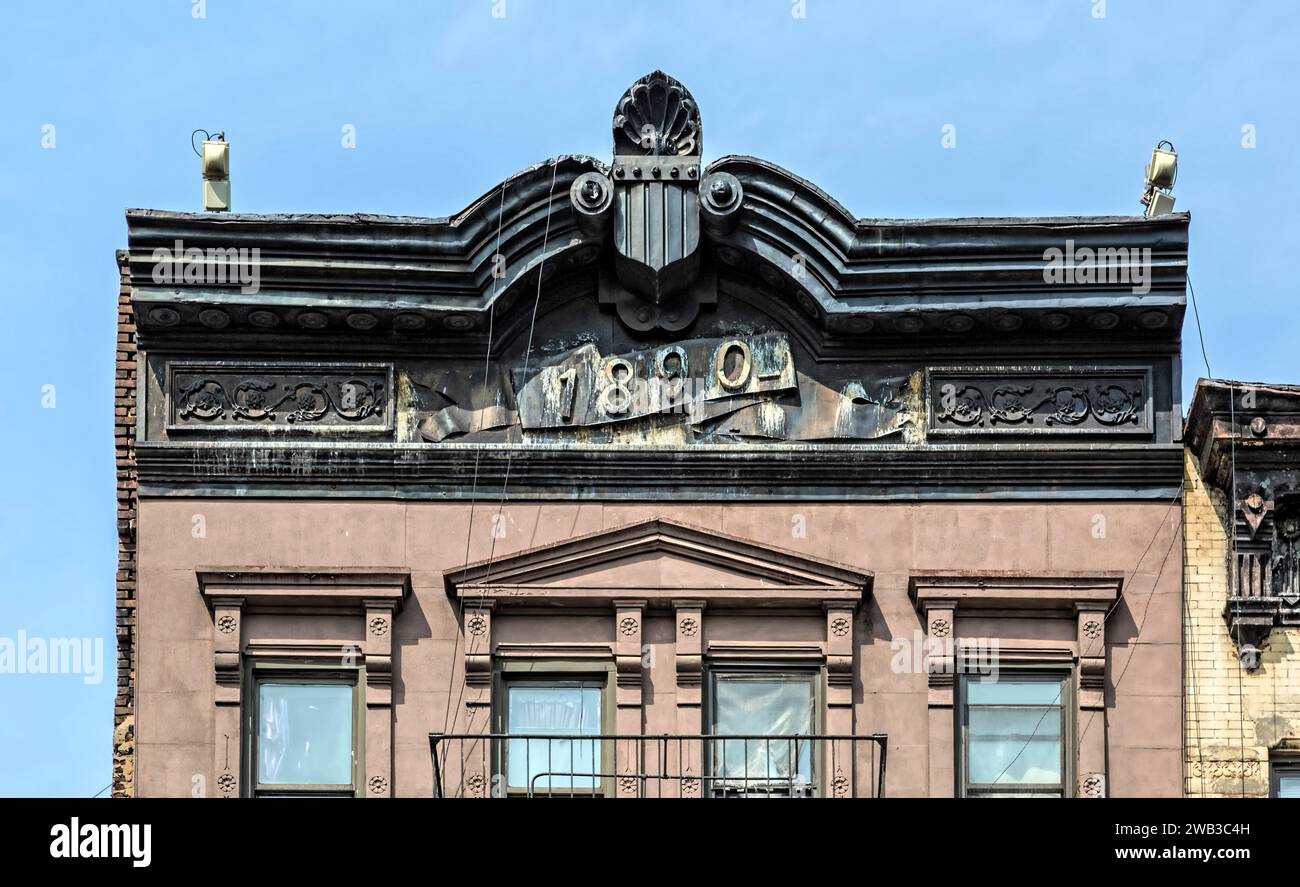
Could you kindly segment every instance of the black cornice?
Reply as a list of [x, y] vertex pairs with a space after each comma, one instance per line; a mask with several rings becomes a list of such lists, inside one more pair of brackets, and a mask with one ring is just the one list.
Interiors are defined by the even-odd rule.
[[[568, 192], [577, 175], [608, 168], [591, 157], [564, 156], [517, 173], [455, 216], [435, 219], [365, 215], [240, 215], [128, 210], [127, 217], [132, 290], [144, 348], [195, 331], [227, 338], [268, 333], [248, 320], [255, 309], [274, 315], [275, 334], [359, 339], [396, 334], [403, 338], [452, 342], [481, 335], [491, 306], [502, 319], [532, 306], [516, 307], [520, 294], [534, 292], [540, 267], [544, 280], [574, 278], [579, 289], [594, 286], [602, 245], [579, 232]], [[1154, 341], [1178, 341], [1184, 308], [1189, 216], [1181, 213], [1158, 217], [981, 218], [920, 220], [856, 219], [816, 186], [772, 164], [749, 157], [725, 157], [708, 168], [736, 175], [745, 190], [739, 225], [729, 234], [709, 235], [707, 248], [721, 280], [754, 285], [794, 304], [821, 335], [945, 333], [960, 325], [973, 331], [1096, 331]], [[1046, 284], [1044, 250], [1064, 247], [1067, 239], [1079, 247], [1151, 249], [1151, 292], [1102, 283]], [[244, 294], [236, 284], [154, 282], [155, 250], [173, 248], [176, 241], [201, 249], [260, 249], [260, 290]], [[309, 310], [326, 318], [322, 328], [302, 329], [298, 318]], [[505, 278], [492, 278], [499, 228]], [[797, 255], [805, 270], [797, 277], [791, 273]]]
[[421, 499], [464, 499], [476, 495], [495, 502], [502, 498], [504, 485], [510, 500], [779, 500], [870, 501], [1052, 499], [1171, 498], [1183, 479], [1182, 446], [1174, 444], [1004, 444], [850, 445], [842, 446], [765, 444], [760, 446], [676, 447], [442, 444], [438, 446], [292, 443], [258, 444], [222, 441], [206, 443], [138, 443], [140, 495], [225, 496], [336, 496]]
[[[1177, 315], [1166, 331], [1179, 328], [1184, 307], [1189, 214], [1172, 214], [1154, 218], [1128, 217], [986, 218], [908, 220], [858, 219], [814, 185], [777, 166], [752, 157], [725, 157], [710, 166], [708, 172], [729, 172], [741, 181], [745, 194], [744, 214], [735, 232], [717, 239], [719, 248], [732, 247], [759, 260], [758, 269], [769, 283], [779, 285], [773, 274], [779, 274], [786, 287], [810, 293], [832, 328], [848, 318], [905, 312], [978, 311], [1047, 311], [1073, 308], [1162, 309]], [[1100, 283], [1044, 283], [1045, 251], [1064, 248], [1069, 240], [1079, 249], [1127, 248], [1151, 251], [1151, 292], [1137, 295], [1129, 287]], [[802, 256], [801, 277], [792, 276], [793, 256]]]

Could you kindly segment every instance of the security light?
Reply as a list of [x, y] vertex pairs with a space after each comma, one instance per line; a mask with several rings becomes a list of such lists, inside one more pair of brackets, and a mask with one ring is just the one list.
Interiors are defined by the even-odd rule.
[[1177, 155], [1171, 142], [1161, 140], [1153, 151], [1152, 158], [1146, 169], [1146, 187], [1141, 202], [1147, 208], [1145, 213], [1148, 217], [1171, 213], [1176, 199], [1169, 193], [1177, 178]]
[[229, 151], [229, 145], [224, 138], [224, 133], [218, 132], [211, 138], [202, 143], [201, 164], [204, 183], [204, 211], [221, 212], [230, 211]]

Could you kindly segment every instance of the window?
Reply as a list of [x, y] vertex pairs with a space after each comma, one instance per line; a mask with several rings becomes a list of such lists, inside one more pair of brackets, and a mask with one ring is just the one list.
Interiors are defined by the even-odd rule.
[[355, 672], [273, 669], [257, 670], [253, 697], [255, 709], [249, 722], [252, 729], [252, 768], [255, 775], [254, 795], [261, 797], [316, 796], [355, 797], [358, 754], [357, 678]]
[[808, 795], [814, 791], [814, 739], [808, 738], [817, 732], [817, 700], [818, 672], [714, 671], [710, 688], [710, 735], [737, 737], [708, 743], [711, 794], [718, 796]]
[[1300, 759], [1275, 760], [1271, 762], [1270, 773], [1270, 797], [1279, 798], [1300, 798]]
[[508, 733], [505, 768], [507, 791], [530, 794], [557, 792], [587, 794], [600, 792], [610, 770], [604, 759], [605, 750], [599, 737], [604, 721], [604, 681], [596, 679], [552, 680], [516, 679], [505, 684], [504, 732]]
[[1070, 676], [1059, 674], [1003, 674], [994, 681], [967, 675], [961, 678], [962, 692], [959, 745], [960, 789], [965, 797], [1066, 797], [1069, 783], [1068, 751], [1069, 744]]

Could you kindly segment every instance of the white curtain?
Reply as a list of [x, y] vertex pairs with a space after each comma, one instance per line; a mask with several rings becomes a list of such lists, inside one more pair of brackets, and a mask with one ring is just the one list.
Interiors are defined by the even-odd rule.
[[813, 733], [814, 696], [811, 682], [806, 679], [737, 679], [719, 675], [715, 682], [716, 693], [714, 735], [743, 735], [769, 737], [762, 739], [714, 741], [712, 748], [714, 774], [721, 778], [714, 787], [758, 791], [768, 790], [782, 791], [812, 785], [812, 740], [780, 737], [806, 736]]
[[[600, 734], [601, 716], [601, 689], [597, 687], [516, 686], [508, 689], [507, 732], [516, 737], [533, 735], [594, 736]], [[598, 787], [601, 770], [600, 740], [539, 739], [512, 738], [508, 743], [508, 780], [511, 788], [559, 789]]]

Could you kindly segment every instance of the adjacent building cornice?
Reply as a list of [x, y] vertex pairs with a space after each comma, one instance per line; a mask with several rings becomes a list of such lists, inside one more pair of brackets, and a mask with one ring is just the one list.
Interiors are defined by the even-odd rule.
[[1229, 514], [1227, 531], [1231, 547], [1228, 569], [1230, 590], [1223, 615], [1244, 667], [1253, 671], [1261, 662], [1260, 652], [1274, 627], [1300, 625], [1300, 386], [1200, 379], [1196, 387], [1186, 425], [1185, 438], [1203, 481], [1221, 493]]

